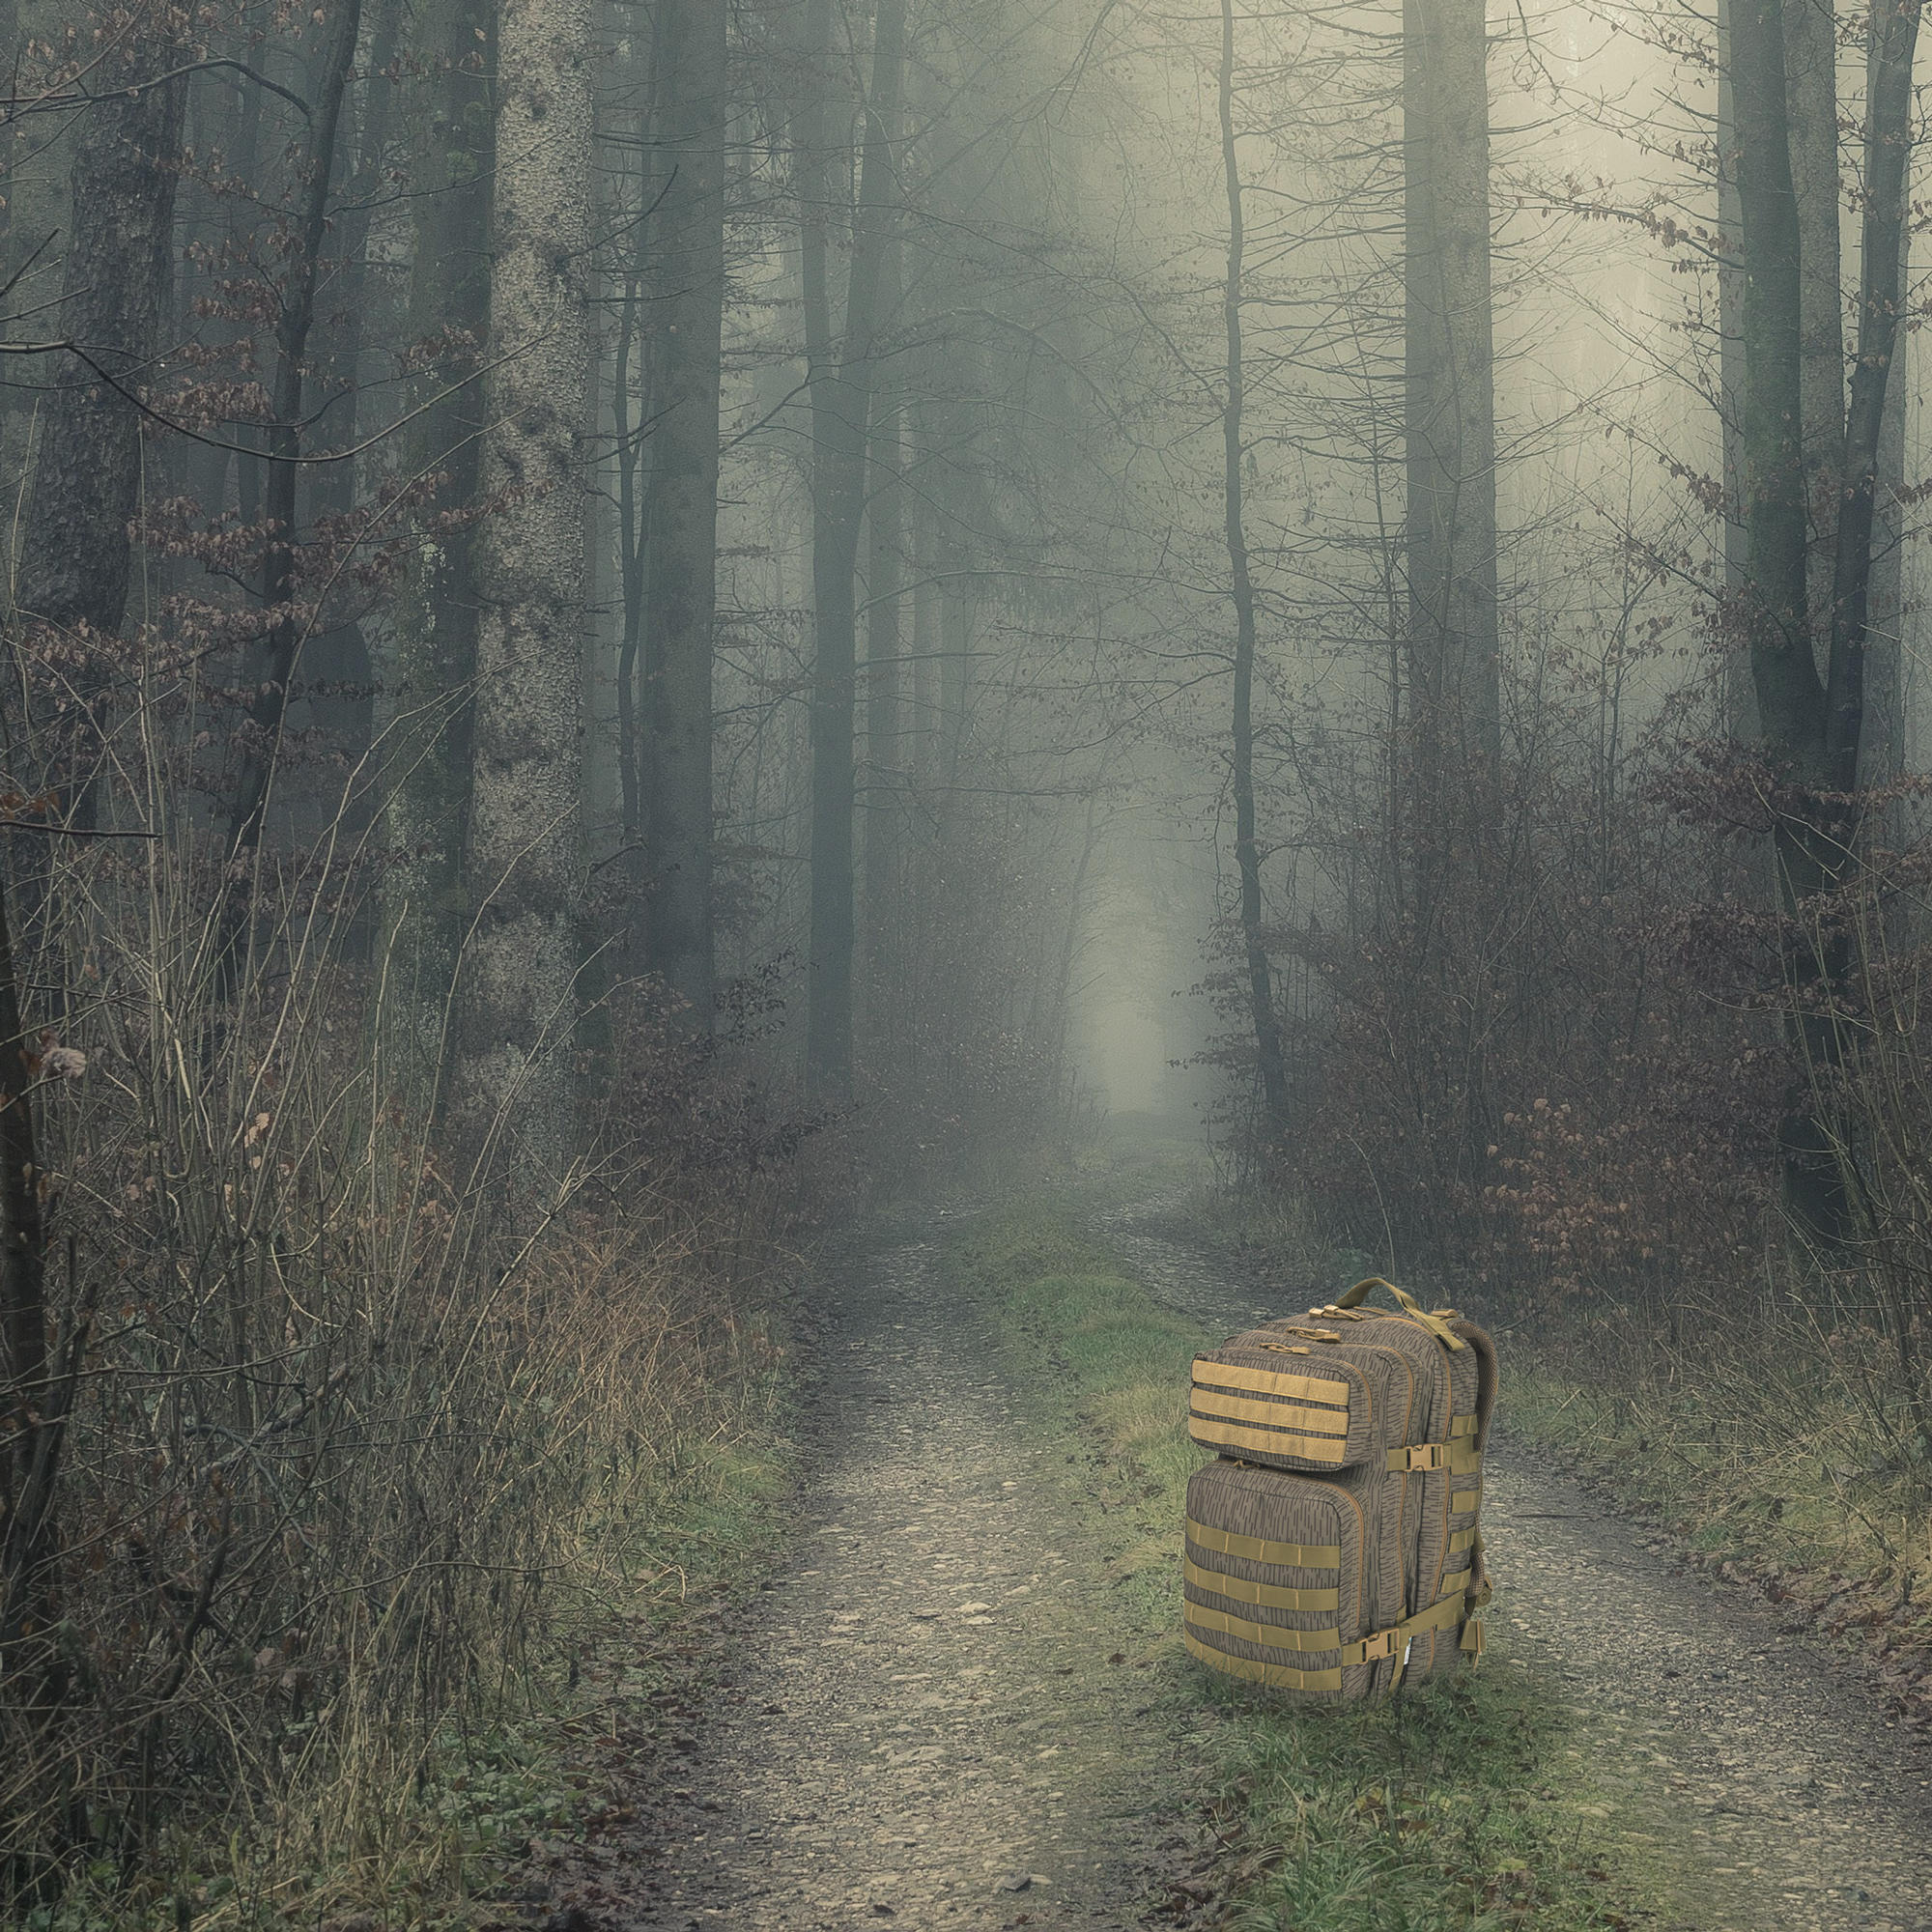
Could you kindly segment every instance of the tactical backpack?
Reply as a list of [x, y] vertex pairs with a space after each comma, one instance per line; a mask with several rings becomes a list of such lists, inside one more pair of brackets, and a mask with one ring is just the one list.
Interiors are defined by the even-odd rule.
[[[1492, 1338], [1451, 1308], [1427, 1313], [1404, 1291], [1374, 1277], [1304, 1319], [1274, 1321], [1194, 1358], [1189, 1434], [1218, 1456], [1191, 1477], [1186, 1501], [1183, 1638], [1203, 1663], [1235, 1677], [1326, 1702], [1374, 1697], [1449, 1671], [1483, 1648], [1477, 1611], [1491, 1596], [1479, 1525], [1482, 1461], [1497, 1388]], [[1395, 1296], [1398, 1312], [1361, 1306], [1377, 1287]]]

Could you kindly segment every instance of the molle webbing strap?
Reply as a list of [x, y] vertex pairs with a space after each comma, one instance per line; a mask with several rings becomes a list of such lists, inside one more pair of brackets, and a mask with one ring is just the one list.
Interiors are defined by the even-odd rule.
[[1190, 1417], [1189, 1434], [1196, 1442], [1214, 1447], [1294, 1457], [1305, 1461], [1330, 1463], [1339, 1466], [1346, 1457], [1346, 1438], [1312, 1436], [1215, 1421], [1195, 1415]]
[[1189, 1601], [1184, 1607], [1184, 1623], [1193, 1628], [1230, 1635], [1263, 1648], [1283, 1651], [1332, 1651], [1342, 1648], [1338, 1628], [1304, 1630], [1252, 1621], [1208, 1608]]
[[1341, 1406], [1345, 1414], [1350, 1401], [1351, 1384], [1340, 1377], [1318, 1377], [1252, 1368], [1243, 1365], [1219, 1362], [1196, 1356], [1191, 1377], [1195, 1384]]
[[1478, 1427], [1478, 1417], [1472, 1413], [1452, 1417], [1449, 1433], [1452, 1438], [1476, 1435]]
[[1339, 1667], [1310, 1671], [1240, 1657], [1205, 1643], [1183, 1625], [1183, 1642], [1188, 1651], [1201, 1662], [1228, 1675], [1271, 1688], [1312, 1691], [1339, 1691], [1343, 1687], [1343, 1672]]
[[1453, 1555], [1473, 1548], [1477, 1533], [1475, 1528], [1471, 1527], [1453, 1533], [1448, 1540], [1447, 1554]]
[[[1248, 1660], [1231, 1659], [1192, 1638], [1196, 1629], [1229, 1635], [1263, 1649], [1283, 1652], [1337, 1649], [1342, 1669], [1388, 1660], [1403, 1663], [1408, 1642], [1416, 1635], [1462, 1627], [1464, 1615], [1463, 1594], [1458, 1591], [1401, 1623], [1345, 1646], [1339, 1645], [1339, 1630], [1300, 1631], [1251, 1622], [1188, 1603], [1184, 1607], [1183, 1634], [1189, 1638], [1188, 1648], [1214, 1665], [1249, 1677]], [[1304, 1679], [1314, 1674], [1261, 1661], [1254, 1669], [1286, 1669]], [[1289, 1688], [1340, 1688], [1339, 1674], [1332, 1685], [1289, 1684]]]
[[1335, 1610], [1339, 1604], [1339, 1587], [1294, 1588], [1260, 1582], [1197, 1564], [1192, 1558], [1183, 1558], [1185, 1581], [1234, 1601], [1248, 1603], [1259, 1607], [1304, 1611]]
[[1347, 1409], [1312, 1408], [1287, 1403], [1264, 1401], [1220, 1393], [1213, 1389], [1197, 1386], [1190, 1396], [1191, 1407], [1196, 1414], [1342, 1437], [1348, 1435], [1349, 1418]]
[[1451, 1496], [1450, 1506], [1453, 1513], [1467, 1513], [1476, 1511], [1480, 1506], [1481, 1492], [1480, 1488], [1454, 1492]]
[[1185, 1521], [1185, 1534], [1198, 1548], [1218, 1554], [1283, 1567], [1335, 1570], [1340, 1566], [1342, 1551], [1340, 1545], [1310, 1546], [1247, 1536], [1201, 1523], [1189, 1517]]

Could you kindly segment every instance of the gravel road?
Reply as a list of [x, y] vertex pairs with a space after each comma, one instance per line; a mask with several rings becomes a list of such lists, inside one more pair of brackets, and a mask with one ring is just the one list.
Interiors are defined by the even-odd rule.
[[940, 1290], [931, 1244], [859, 1247], [825, 1267], [840, 1272], [812, 1418], [818, 1439], [789, 1569], [731, 1634], [732, 1677], [695, 1721], [671, 1803], [630, 1876], [624, 1924], [654, 1931], [725, 1925], [748, 1932], [831, 1932], [853, 1926], [1106, 1928], [1139, 1925], [1152, 1843], [1175, 1829], [1149, 1805], [1180, 1790], [1175, 1741], [1162, 1731], [1150, 1678], [1122, 1654], [1102, 1577], [1074, 1549], [1037, 1439], [1015, 1426], [1015, 1406], [972, 1314]]
[[[1170, 1873], [1199, 1851], [1185, 1826], [1192, 1750], [1111, 1613], [1104, 1571], [1066, 1520], [1066, 1474], [1018, 1414], [976, 1314], [944, 1293], [930, 1241], [857, 1244], [830, 1261], [808, 1480], [788, 1567], [752, 1608], [724, 1619], [710, 1686], [676, 1713], [674, 1747], [622, 1834], [575, 1858], [602, 1861], [596, 1884], [550, 1887], [557, 1932], [689, 1932], [715, 1925], [759, 1932], [837, 1932], [895, 1923], [920, 1928], [1140, 1928]], [[1570, 1750], [1602, 1833], [1654, 1884], [1646, 1932], [1932, 1932], [1932, 1749], [1889, 1724], [1845, 1660], [1743, 1591], [1687, 1571], [1667, 1538], [1633, 1526], [1503, 1435], [1492, 1453], [1484, 1520], [1502, 1586], [1491, 1612], [1504, 1668], [1530, 1670], [1571, 1714]], [[1110, 1217], [1106, 1232], [1156, 1295], [1217, 1333], [1280, 1311], [1145, 1214]]]

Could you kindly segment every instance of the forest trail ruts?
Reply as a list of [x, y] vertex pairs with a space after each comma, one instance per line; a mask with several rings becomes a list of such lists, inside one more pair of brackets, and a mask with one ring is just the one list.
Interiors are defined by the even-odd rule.
[[659, 1817], [650, 1844], [605, 1887], [624, 1903], [607, 1922], [656, 1932], [722, 1925], [764, 1932], [876, 1927], [1128, 1927], [1139, 1923], [1147, 1845], [1160, 1825], [1149, 1804], [1175, 1790], [1172, 1746], [1154, 1714], [1151, 1673], [1108, 1662], [1123, 1641], [1110, 1621], [1106, 1586], [1045, 1481], [1042, 1458], [1060, 1453], [1021, 1426], [989, 1340], [940, 1280], [934, 1245], [858, 1242], [819, 1264], [828, 1321], [790, 1563], [730, 1633], [726, 1665], [675, 1770], [676, 1787], [651, 1794]]
[[[1505, 1636], [1509, 1662], [1533, 1672], [1570, 1716], [1569, 1752], [1609, 1798], [1604, 1826], [1631, 1868], [1657, 1872], [1674, 1906], [1662, 1922], [1685, 1932], [1932, 1932], [1932, 1745], [1892, 1726], [1846, 1660], [1742, 1588], [1715, 1585], [1688, 1570], [1671, 1538], [1640, 1529], [1508, 1438], [1508, 1362], [1505, 1353], [1498, 1435], [1488, 1460], [1483, 1529], [1498, 1589], [1489, 1615]], [[1217, 1332], [1232, 1332], [1263, 1314], [1257, 1287], [1128, 1214], [1109, 1217], [1108, 1236], [1158, 1299]]]

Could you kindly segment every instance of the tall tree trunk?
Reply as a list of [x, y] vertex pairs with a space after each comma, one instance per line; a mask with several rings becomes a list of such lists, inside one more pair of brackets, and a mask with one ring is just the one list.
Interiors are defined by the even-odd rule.
[[1744, 225], [1745, 513], [1748, 543], [1751, 659], [1762, 727], [1773, 746], [1797, 753], [1811, 741], [1821, 722], [1806, 584], [1806, 489], [1803, 440], [1804, 347], [1799, 219], [1792, 176], [1783, 38], [1784, 0], [1735, 0], [1732, 22], [1739, 153], [1739, 193]]
[[[1890, 370], [1896, 349], [1918, 0], [1873, 0], [1871, 74], [1857, 355], [1844, 426], [1825, 676], [1818, 675], [1807, 582], [1807, 476], [1802, 433], [1805, 361], [1802, 224], [1792, 173], [1784, 0], [1741, 0], [1733, 23], [1746, 270], [1746, 449], [1752, 668], [1767, 751], [1787, 776], [1775, 835], [1780, 902], [1795, 923], [1786, 960], [1794, 1043], [1813, 1069], [1833, 1067], [1843, 1054], [1840, 1028], [1816, 998], [1818, 984], [1834, 985], [1846, 968], [1843, 940], [1806, 929], [1806, 903], [1849, 880], [1857, 867], [1858, 813], [1853, 795], [1863, 730], [1866, 634], [1879, 464]], [[1784, 1128], [1785, 1197], [1801, 1227], [1829, 1242], [1843, 1236], [1846, 1210], [1836, 1144], [1807, 1092], [1796, 1098]]]
[[1223, 414], [1225, 531], [1236, 625], [1232, 720], [1236, 853], [1239, 883], [1239, 913], [1247, 979], [1249, 1013], [1254, 1034], [1266, 1133], [1271, 1142], [1286, 1130], [1289, 1112], [1289, 1094], [1281, 1032], [1274, 1009], [1270, 966], [1263, 932], [1263, 901], [1254, 784], [1252, 695], [1257, 639], [1256, 609], [1245, 535], [1242, 469], [1244, 385], [1242, 286], [1245, 240], [1242, 191], [1234, 121], [1235, 25], [1233, 0], [1222, 0], [1218, 100], [1229, 235], [1223, 302], [1226, 347], [1226, 397]]
[[[1859, 783], [1868, 787], [1890, 783], [1907, 769], [1906, 667], [1903, 638], [1906, 614], [1903, 562], [1910, 526], [1905, 497], [1905, 458], [1911, 404], [1904, 367], [1909, 351], [1901, 345], [1893, 382], [1889, 383], [1878, 453], [1867, 624], [1864, 718], [1859, 758]], [[1910, 287], [1909, 260], [1901, 264], [1901, 286]], [[1904, 237], [1909, 258], [1911, 234], [1907, 223]]]
[[[251, 695], [241, 772], [228, 824], [227, 858], [231, 863], [258, 846], [280, 747], [291, 686], [311, 625], [297, 603], [296, 564], [299, 547], [298, 502], [302, 465], [308, 351], [343, 104], [360, 28], [360, 0], [336, 0], [317, 100], [311, 112], [301, 205], [278, 304], [276, 357], [265, 470], [264, 511], [268, 527], [260, 594], [269, 628], [248, 656], [242, 682]], [[238, 882], [236, 907], [246, 907], [246, 886]]]
[[459, 988], [451, 1113], [472, 1148], [498, 1131], [512, 1144], [509, 1207], [520, 1218], [553, 1199], [575, 1149], [573, 1048], [582, 863], [580, 833], [581, 625], [583, 617], [582, 434], [588, 381], [588, 269], [594, 148], [591, 0], [501, 0], [498, 27], [490, 372], [484, 384], [493, 427], [483, 460], [483, 496], [508, 499], [480, 526], [474, 559], [479, 606], [470, 810], [465, 873], [472, 923]]
[[[1873, 498], [1865, 674], [1865, 713], [1858, 757], [1859, 782], [1880, 786], [1897, 778], [1905, 768], [1906, 749], [1903, 558], [1909, 522], [1904, 497], [1908, 409], [1911, 405], [1906, 338], [1894, 342], [1891, 374], [1886, 387], [1877, 452]], [[1870, 35], [1867, 52], [1867, 101], [1876, 104], [1884, 81], [1886, 43], [1883, 34]], [[1908, 217], [1899, 224], [1899, 289], [1911, 288], [1912, 223]], [[1911, 210], [1912, 156], [1906, 155], [1899, 190], [1903, 208]], [[1868, 128], [1866, 167], [1873, 165]]]
[[1405, 0], [1404, 136], [1405, 171], [1405, 421], [1407, 451], [1407, 537], [1409, 586], [1409, 688], [1418, 773], [1416, 837], [1429, 844], [1445, 839], [1465, 849], [1486, 839], [1501, 750], [1486, 20], [1482, 0]]
[[[145, 387], [171, 285], [171, 242], [186, 80], [161, 77], [183, 65], [185, 22], [163, 6], [150, 28], [104, 55], [96, 97], [85, 113], [71, 166], [67, 259], [55, 330], [74, 348], [53, 356], [47, 391], [40, 404], [35, 457], [16, 551], [15, 689], [7, 696], [15, 781], [85, 796], [98, 749], [75, 734], [95, 734], [101, 696], [113, 675], [127, 599], [142, 467], [142, 414], [133, 398]], [[31, 927], [45, 881], [46, 844], [15, 834], [17, 844], [37, 847], [15, 880], [23, 923]], [[34, 743], [39, 727], [76, 694], [83, 703], [64, 712], [57, 742]]]
[[689, 1008], [692, 1029], [708, 1033], [714, 1013], [712, 713], [726, 140], [726, 0], [665, 0], [658, 18], [657, 173], [668, 182], [656, 221], [665, 298], [660, 306], [646, 587], [647, 957], [651, 968]]
[[1799, 238], [1802, 429], [1807, 510], [1807, 610], [1813, 638], [1829, 636], [1845, 426], [1846, 391], [1841, 260], [1835, 0], [1786, 0], [1783, 22], [1789, 146]]
[[[864, 873], [867, 1010], [875, 1014], [887, 995], [890, 935], [893, 929], [905, 806], [905, 779], [902, 771], [901, 610], [904, 575], [905, 496], [901, 444], [902, 383], [890, 365], [883, 365], [875, 382], [867, 459], [869, 487], [867, 510], [866, 633], [866, 794]], [[890, 223], [880, 293], [881, 320], [889, 322], [898, 302], [901, 251], [895, 210], [885, 217]]]
[[45, 1601], [52, 1514], [47, 1463], [55, 1395], [45, 1286], [44, 1238], [31, 1089], [36, 1071], [21, 1014], [4, 886], [0, 886], [0, 1676], [13, 1677], [19, 1666], [14, 1652], [28, 1619], [37, 1620]]
[[1873, 555], [1888, 419], [1899, 407], [1903, 384], [1890, 380], [1898, 356], [1909, 217], [1908, 192], [1913, 82], [1920, 0], [1872, 0], [1870, 18], [1870, 83], [1864, 154], [1866, 196], [1862, 221], [1856, 364], [1853, 368], [1842, 447], [1842, 490], [1834, 539], [1831, 644], [1826, 693], [1826, 731], [1831, 776], [1838, 790], [1855, 787], [1863, 734]]
[[918, 478], [911, 519], [913, 574], [911, 648], [908, 677], [910, 753], [908, 763], [923, 820], [929, 817], [928, 793], [938, 772], [941, 724], [938, 685], [943, 624], [943, 597], [935, 513], [927, 472], [933, 436], [924, 412], [913, 406], [912, 474]]
[[412, 159], [412, 255], [407, 333], [412, 343], [439, 345], [410, 391], [416, 413], [405, 440], [405, 475], [431, 488], [395, 616], [384, 685], [387, 758], [383, 920], [384, 1083], [420, 1119], [433, 1117], [441, 1099], [447, 1010], [467, 924], [462, 865], [469, 810], [471, 713], [477, 629], [473, 526], [464, 520], [478, 497], [487, 409], [479, 368], [489, 325], [491, 203], [496, 140], [491, 77], [495, 70], [494, 0], [428, 0], [418, 13], [413, 56], [428, 77]]
[[884, 999], [907, 796], [903, 751], [902, 636], [904, 493], [899, 438], [899, 400], [896, 384], [887, 384], [877, 396], [870, 452], [871, 485], [867, 532], [866, 696], [867, 797], [864, 863], [868, 998]]
[[645, 907], [648, 887], [643, 727], [638, 674], [644, 655], [649, 502], [657, 367], [647, 318], [656, 308], [656, 225], [662, 184], [656, 157], [655, 135], [662, 11], [652, 13], [647, 45], [638, 66], [642, 93], [638, 114], [637, 211], [624, 275], [611, 380], [613, 449], [615, 458], [620, 610], [615, 665], [615, 720], [626, 907], [625, 970], [640, 971], [647, 967]]
[[812, 77], [810, 105], [801, 119], [802, 232], [813, 446], [813, 576], [815, 639], [810, 724], [810, 887], [807, 1034], [807, 1084], [819, 1098], [840, 1099], [850, 1093], [854, 929], [854, 721], [857, 648], [855, 583], [873, 371], [872, 348], [892, 194], [890, 128], [896, 127], [903, 68], [904, 0], [880, 0], [874, 21], [873, 58], [842, 338], [834, 349], [825, 250], [835, 174], [826, 99], [833, 51], [831, 0], [809, 0], [807, 36], [819, 71]]
[[[1742, 211], [1738, 193], [1731, 15], [1734, 0], [1718, 0], [1719, 103], [1717, 137], [1719, 227], [1722, 244], [1718, 266], [1719, 364], [1723, 502], [1722, 546], [1723, 587], [1731, 608], [1743, 594], [1748, 576], [1748, 537], [1745, 520], [1744, 392]], [[1747, 651], [1737, 650], [1726, 658], [1725, 702], [1727, 726], [1734, 738], [1747, 742], [1757, 735], [1756, 708]]]
[[[326, 382], [331, 393], [322, 423], [328, 446], [353, 450], [363, 423], [359, 388], [364, 343], [369, 331], [369, 250], [374, 209], [383, 196], [397, 90], [403, 83], [395, 73], [405, 12], [404, 0], [365, 0], [373, 9], [367, 57], [358, 73], [363, 100], [353, 169], [343, 198], [347, 205], [335, 223], [335, 247], [340, 270], [325, 296], [331, 326]], [[371, 654], [361, 622], [352, 621], [319, 632], [302, 653], [311, 692], [310, 713], [353, 757], [367, 750], [373, 717]], [[356, 502], [357, 461], [348, 457], [312, 472], [312, 519], [349, 513]]]
[[[20, 56], [22, 49], [18, 0], [0, 0], [0, 71], [6, 77], [6, 93], [14, 104], [0, 109], [0, 287], [6, 286], [14, 275], [13, 205], [16, 192], [15, 178], [22, 156], [27, 118], [21, 113]], [[9, 297], [9, 313], [17, 308], [17, 298]]]
[[978, 611], [975, 583], [962, 552], [956, 546], [956, 537], [942, 536], [939, 554], [944, 574], [939, 599], [939, 657], [935, 685], [938, 736], [937, 782], [942, 792], [937, 805], [942, 831], [950, 827], [956, 814], [957, 797], [971, 731], [974, 696], [975, 642]]

